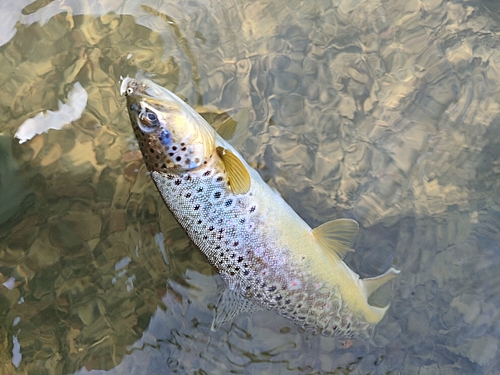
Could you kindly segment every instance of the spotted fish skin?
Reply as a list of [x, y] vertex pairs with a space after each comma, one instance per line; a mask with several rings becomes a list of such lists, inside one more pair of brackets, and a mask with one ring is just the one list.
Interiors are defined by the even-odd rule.
[[[127, 96], [127, 102], [132, 125], [151, 176], [167, 206], [190, 238], [224, 280], [228, 288], [257, 305], [292, 320], [306, 330], [328, 336], [337, 335], [347, 337], [365, 332], [369, 326], [378, 322], [383, 316], [386, 309], [369, 306], [366, 300], [369, 293], [362, 280], [340, 260], [325, 251], [313, 234], [313, 230], [294, 212], [278, 193], [271, 189], [243, 159], [232, 146], [225, 141], [190, 107], [173, 94], [150, 81], [125, 78], [121, 89]], [[232, 167], [219, 149], [236, 156], [240, 164], [248, 171], [249, 185], [245, 191], [235, 191], [234, 185], [240, 177], [231, 173]], [[391, 269], [379, 279], [373, 279], [377, 287], [399, 272]]]

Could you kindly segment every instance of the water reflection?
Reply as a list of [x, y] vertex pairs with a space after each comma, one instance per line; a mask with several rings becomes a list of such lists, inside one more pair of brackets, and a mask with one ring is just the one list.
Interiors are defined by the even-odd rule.
[[[498, 96], [499, 62], [497, 20], [492, 2], [476, 5], [439, 1], [341, 1], [280, 2], [88, 1], [70, 0], [63, 2], [27, 1], [2, 6], [0, 31], [0, 177], [0, 322], [1, 368], [4, 373], [99, 373], [165, 373], [165, 362], [170, 372], [245, 373], [377, 372], [434, 373], [489, 373], [498, 367], [500, 286], [498, 274], [499, 252], [498, 186], [500, 133]], [[345, 260], [364, 277], [379, 274], [395, 262], [402, 271], [392, 290], [383, 290], [374, 297], [381, 301], [393, 298], [390, 311], [374, 332], [372, 342], [355, 342], [347, 349], [335, 340], [301, 335], [292, 324], [264, 311], [240, 318], [214, 333], [209, 330], [220, 281], [168, 213], [143, 168], [118, 90], [120, 76], [135, 75], [138, 70], [151, 74], [157, 82], [183, 96], [213, 122], [222, 113], [250, 109], [253, 122], [241, 152], [313, 227], [334, 217], [355, 217], [362, 225], [355, 252]], [[83, 114], [60, 130], [50, 130], [20, 145], [14, 136], [24, 122], [45, 111], [58, 111], [78, 82], [89, 96]]]

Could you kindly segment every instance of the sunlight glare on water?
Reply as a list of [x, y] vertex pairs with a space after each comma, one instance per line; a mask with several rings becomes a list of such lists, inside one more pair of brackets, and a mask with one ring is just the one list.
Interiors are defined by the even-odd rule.
[[[0, 373], [5, 374], [303, 374], [317, 373], [494, 374], [500, 366], [500, 245], [500, 187], [500, 15], [495, 1], [470, 2], [425, 0], [218, 1], [93, 0], [33, 1], [25, 0], [0, 4]], [[139, 73], [177, 93], [213, 123], [248, 108], [251, 118], [249, 134], [239, 151], [312, 227], [338, 217], [352, 217], [362, 225], [354, 249], [344, 260], [361, 277], [377, 276], [393, 265], [402, 271], [392, 284], [374, 295], [374, 305], [391, 301], [390, 309], [369, 340], [344, 341], [302, 334], [292, 323], [266, 311], [243, 315], [212, 333], [210, 327], [222, 282], [166, 209], [143, 164], [119, 90], [121, 78]]]

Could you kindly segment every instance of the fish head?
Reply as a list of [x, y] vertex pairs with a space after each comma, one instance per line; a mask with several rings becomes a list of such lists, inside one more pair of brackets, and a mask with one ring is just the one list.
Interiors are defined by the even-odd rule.
[[135, 79], [128, 77], [123, 80], [121, 87], [121, 93], [126, 96], [128, 110], [134, 132], [137, 139], [146, 164], [150, 171], [173, 173], [180, 173], [198, 168], [207, 162], [215, 152], [215, 130], [197, 113], [191, 107], [170, 91], [147, 79]]

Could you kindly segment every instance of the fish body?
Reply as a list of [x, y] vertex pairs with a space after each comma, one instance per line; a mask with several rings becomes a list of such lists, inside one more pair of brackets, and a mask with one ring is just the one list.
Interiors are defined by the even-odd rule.
[[377, 278], [361, 280], [342, 260], [343, 253], [349, 251], [358, 228], [356, 221], [345, 219], [333, 220], [313, 230], [283, 199], [279, 193], [269, 187], [255, 170], [249, 166], [233, 146], [221, 137], [201, 116], [174, 94], [150, 81], [125, 78], [121, 90], [127, 97], [127, 105], [132, 125], [151, 176], [165, 203], [194, 244], [198, 247], [226, 283], [229, 293], [220, 301], [213, 326], [218, 326], [241, 312], [265, 308], [291, 320], [306, 330], [328, 336], [337, 335], [347, 337], [360, 333], [381, 320], [388, 306], [382, 308], [369, 305], [366, 299], [373, 291], [400, 272], [392, 268]]

